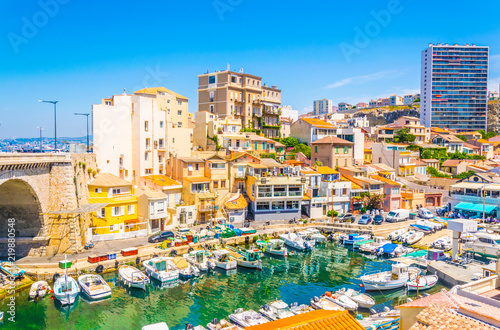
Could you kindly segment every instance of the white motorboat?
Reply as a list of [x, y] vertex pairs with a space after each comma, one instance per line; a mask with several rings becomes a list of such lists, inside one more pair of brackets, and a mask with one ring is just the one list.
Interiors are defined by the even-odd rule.
[[290, 309], [288, 305], [281, 300], [279, 300], [265, 305], [258, 311], [270, 320], [272, 321], [289, 317], [295, 315]]
[[435, 230], [440, 230], [444, 228], [444, 225], [441, 223], [428, 220], [419, 220], [415, 223], [418, 225], [429, 227]]
[[210, 257], [211, 256], [211, 252], [206, 250], [198, 250], [188, 253], [183, 255], [183, 256], [188, 262], [196, 267], [201, 271], [207, 271], [210, 269], [214, 269], [215, 267], [215, 262], [212, 261]]
[[388, 239], [392, 241], [396, 241], [400, 240], [400, 237], [407, 232], [407, 228], [402, 228], [390, 233], [388, 236]]
[[431, 247], [444, 250], [446, 251], [451, 249], [452, 247], [452, 241], [451, 237], [445, 236], [446, 237], [442, 237], [436, 240], [431, 243]]
[[417, 231], [415, 230], [409, 230], [407, 231], [401, 235], [400, 234], [399, 238], [396, 240], [402, 242], [403, 244], [406, 240], [406, 238], [412, 235]]
[[[475, 234], [476, 240], [471, 242], [467, 242], [463, 245], [465, 249], [470, 249], [471, 251], [484, 257], [497, 258], [500, 250], [500, 235], [496, 234], [493, 234], [485, 232], [476, 232]], [[462, 233], [462, 240], [464, 235]]]
[[269, 319], [265, 317], [261, 314], [256, 312], [253, 310], [249, 310], [245, 311], [241, 308], [234, 311], [234, 313], [229, 316], [230, 321], [244, 328], [265, 323], [269, 322]]
[[260, 247], [263, 252], [274, 256], [281, 257], [287, 257], [288, 253], [287, 249], [284, 245], [284, 241], [281, 239], [272, 239], [268, 241], [257, 241], [257, 245]]
[[405, 238], [404, 242], [409, 245], [412, 245], [416, 243], [422, 239], [425, 235], [425, 233], [420, 231], [416, 231], [412, 233], [412, 234]]
[[299, 305], [297, 302], [293, 302], [295, 303], [290, 304], [290, 310], [296, 315], [301, 314], [314, 310], [310, 305], [302, 304]]
[[197, 276], [200, 274], [200, 270], [196, 267], [193, 265], [189, 264], [187, 260], [185, 258], [176, 256], [177, 257], [169, 257], [164, 259], [173, 267], [171, 268], [173, 268], [178, 270], [179, 276], [185, 279], [190, 278], [193, 276]]
[[315, 297], [311, 299], [311, 307], [317, 310], [320, 309], [338, 311], [342, 311], [345, 309], [344, 308], [323, 296], [321, 297]]
[[149, 282], [149, 278], [142, 272], [136, 268], [128, 265], [120, 266], [118, 271], [120, 277], [125, 285], [134, 288], [138, 288], [146, 291], [146, 286]]
[[407, 283], [408, 290], [413, 291], [418, 289], [419, 290], [426, 290], [431, 288], [437, 284], [438, 280], [438, 276], [434, 275], [428, 275], [424, 276], [418, 276], [414, 279], [413, 280], [409, 280]]
[[339, 290], [336, 293], [340, 294], [345, 295], [358, 304], [359, 307], [368, 309], [375, 305], [375, 302], [373, 298], [369, 295], [365, 293], [362, 293], [353, 289], [348, 288], [348, 289], [343, 288]]
[[149, 260], [143, 262], [143, 266], [145, 267], [146, 272], [149, 277], [162, 282], [167, 282], [177, 280], [179, 277], [179, 270], [175, 267], [165, 258], [160, 257], [156, 257]]
[[323, 235], [321, 233], [318, 229], [314, 228], [309, 228], [305, 230], [298, 233], [298, 235], [302, 237], [306, 240], [312, 240], [316, 242], [317, 243], [323, 243], [326, 239], [327, 238]]
[[89, 298], [97, 300], [97, 299], [101, 299], [106, 298], [111, 296], [111, 289], [107, 282], [99, 275], [95, 274], [85, 274], [87, 275], [82, 275], [78, 277], [78, 282], [83, 291], [87, 294]]
[[38, 298], [42, 298], [46, 295], [47, 291], [48, 291], [52, 290], [46, 281], [37, 281], [31, 285], [29, 293], [29, 298], [34, 299]]
[[242, 328], [223, 319], [219, 321], [216, 317], [214, 320], [207, 324], [207, 329], [212, 330], [237, 330], [242, 329]]
[[362, 244], [358, 249], [362, 252], [368, 253], [372, 253], [376, 252], [376, 249], [386, 244], [392, 242], [389, 240], [387, 240], [383, 237], [379, 236], [375, 236], [374, 238], [373, 236], [373, 241], [365, 244]]
[[294, 249], [302, 251], [308, 250], [312, 250], [314, 247], [315, 243], [313, 242], [304, 240], [303, 238], [294, 233], [288, 233], [286, 234], [282, 234], [281, 233], [280, 238], [284, 240], [285, 245]]
[[227, 246], [227, 249], [231, 256], [231, 258], [237, 262], [237, 266], [252, 269], [262, 270], [262, 262], [260, 258], [262, 253], [260, 250], [245, 249], [240, 247], [235, 247]]
[[59, 300], [62, 305], [69, 305], [73, 304], [80, 291], [77, 281], [73, 278], [67, 275], [66, 271], [65, 269], [65, 274], [57, 279], [54, 283], [54, 293], [55, 297]]
[[236, 260], [232, 259], [230, 254], [228, 250], [220, 249], [222, 250], [217, 250], [212, 252], [216, 266], [217, 267], [226, 270], [236, 269], [237, 268], [237, 264]]
[[343, 294], [336, 294], [338, 293], [333, 294], [330, 292], [326, 292], [324, 296], [325, 296], [325, 298], [332, 301], [343, 308], [350, 311], [354, 311], [358, 309], [358, 304], [351, 299], [347, 296]]
[[414, 267], [410, 267], [404, 264], [399, 263], [392, 265], [392, 271], [379, 272], [371, 274], [367, 274], [360, 277], [361, 282], [362, 281], [366, 291], [375, 291], [390, 290], [399, 288], [404, 287], [405, 283], [410, 279], [412, 279], [417, 276], [420, 272], [419, 268]]

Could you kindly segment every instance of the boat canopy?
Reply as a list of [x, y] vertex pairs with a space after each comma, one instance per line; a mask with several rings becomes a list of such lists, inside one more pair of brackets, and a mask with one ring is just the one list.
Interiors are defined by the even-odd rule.
[[497, 205], [483, 204], [477, 204], [461, 202], [455, 206], [455, 209], [470, 211], [479, 212], [483, 212], [483, 208], [485, 212], [485, 213], [489, 213], [497, 209]]
[[397, 244], [389, 243], [388, 243], [384, 245], [378, 248], [377, 247], [377, 252], [382, 251], [384, 253], [392, 253], [398, 246]]

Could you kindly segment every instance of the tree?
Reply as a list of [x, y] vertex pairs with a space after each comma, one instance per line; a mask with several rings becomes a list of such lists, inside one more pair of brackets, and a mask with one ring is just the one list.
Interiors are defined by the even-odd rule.
[[428, 150], [423, 151], [421, 155], [421, 158], [424, 159], [431, 159], [433, 158], [433, 154], [432, 151], [427, 149]]
[[463, 179], [468, 177], [476, 173], [475, 171], [471, 170], [468, 171], [460, 173], [455, 176], [456, 179]]
[[276, 153], [261, 153], [259, 156], [262, 158], [270, 158], [276, 160]]
[[451, 176], [440, 172], [436, 169], [433, 167], [429, 167], [431, 166], [427, 167], [426, 172], [432, 176], [432, 177], [436, 177], [451, 178]]
[[316, 161], [314, 164], [314, 166], [323, 166], [323, 163], [320, 161]]
[[498, 133], [493, 131], [489, 132], [486, 133], [484, 130], [478, 130], [478, 134], [479, 132], [482, 136], [482, 139], [486, 139], [487, 140], [498, 135]]
[[410, 143], [415, 141], [416, 137], [415, 135], [411, 134], [409, 128], [404, 128], [398, 131], [397, 131], [394, 137], [394, 142], [399, 143]]
[[465, 142], [467, 141], [467, 138], [465, 136], [461, 135], [455, 135], [455, 136]]
[[302, 143], [295, 146], [292, 151], [294, 153], [302, 152], [307, 158], [310, 158], [311, 156], [311, 147], [308, 146]]
[[365, 207], [369, 210], [378, 209], [382, 209], [383, 207], [384, 202], [385, 194], [372, 194], [368, 193], [366, 198], [364, 202], [364, 207]]
[[283, 144], [288, 148], [293, 148], [301, 143], [300, 142], [298, 139], [291, 137], [285, 137], [287, 138], [283, 138], [279, 141]]

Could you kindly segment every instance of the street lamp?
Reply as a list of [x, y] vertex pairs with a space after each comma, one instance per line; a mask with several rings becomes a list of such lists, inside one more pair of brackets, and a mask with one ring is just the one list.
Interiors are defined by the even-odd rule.
[[43, 127], [37, 126], [37, 129], [39, 129], [40, 135], [40, 141], [39, 143], [40, 153], [42, 153], [42, 131], [45, 129], [41, 128]]
[[74, 115], [77, 115], [86, 116], [87, 124], [87, 152], [89, 152], [89, 125], [88, 118], [90, 114], [91, 113], [74, 113]]
[[44, 103], [50, 103], [54, 105], [54, 151], [58, 150], [57, 149], [57, 133], [56, 116], [56, 103], [57, 105], [58, 101], [53, 101], [39, 100], [39, 102]]

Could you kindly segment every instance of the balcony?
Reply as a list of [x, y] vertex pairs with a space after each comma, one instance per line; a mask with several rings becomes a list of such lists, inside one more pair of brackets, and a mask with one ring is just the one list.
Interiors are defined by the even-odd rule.
[[197, 192], [198, 196], [198, 197], [200, 200], [215, 199], [217, 196], [218, 195], [214, 192], [209, 192], [199, 191], [201, 192]]
[[235, 175], [235, 179], [246, 179], [246, 174], [243, 172], [237, 172]]
[[264, 108], [264, 114], [277, 115], [281, 115], [281, 110], [277, 108]]
[[500, 199], [498, 198], [487, 197], [485, 198], [478, 196], [471, 195], [451, 194], [451, 198], [456, 201], [462, 202], [466, 202], [478, 204], [484, 204], [482, 203], [496, 205], [500, 204]]

